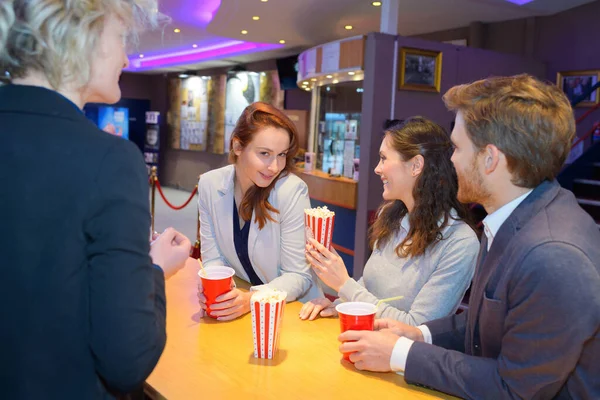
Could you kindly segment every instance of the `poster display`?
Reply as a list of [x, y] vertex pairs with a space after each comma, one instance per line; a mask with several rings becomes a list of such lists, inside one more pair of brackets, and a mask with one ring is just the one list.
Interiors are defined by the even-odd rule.
[[149, 173], [152, 166], [158, 166], [160, 145], [160, 129], [159, 124], [160, 112], [146, 112], [146, 128], [144, 144], [144, 157]]
[[246, 107], [252, 103], [260, 100], [260, 74], [255, 72], [239, 72], [232, 74], [227, 77], [225, 110], [225, 127], [224, 152], [228, 154], [230, 144], [231, 136], [238, 119]]
[[207, 151], [217, 154], [229, 153], [230, 139], [234, 128], [243, 110], [250, 104], [257, 101], [263, 101], [281, 109], [283, 105], [284, 92], [280, 87], [277, 71], [251, 72], [241, 71], [218, 75], [208, 76], [192, 76], [187, 78], [169, 79], [167, 92], [169, 104], [169, 110], [166, 116], [167, 131], [169, 147], [175, 149], [198, 151]]
[[98, 108], [98, 126], [104, 131], [113, 135], [121, 137], [125, 139], [129, 139], [129, 110], [126, 108], [121, 108], [106, 106], [102, 106]]
[[180, 148], [186, 150], [204, 150], [208, 132], [208, 81], [212, 78], [208, 77], [198, 77], [194, 76], [184, 80], [181, 87], [182, 93], [182, 99], [180, 112], [181, 124]]

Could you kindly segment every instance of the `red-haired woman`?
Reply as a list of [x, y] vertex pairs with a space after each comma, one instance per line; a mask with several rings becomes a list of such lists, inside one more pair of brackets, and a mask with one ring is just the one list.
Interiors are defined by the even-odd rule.
[[[201, 226], [202, 259], [204, 266], [227, 265], [236, 270], [236, 275], [248, 281], [254, 286], [264, 285], [287, 292], [287, 302], [299, 299], [308, 300], [322, 295], [304, 255], [304, 209], [311, 208], [306, 184], [293, 173], [293, 159], [298, 149], [296, 128], [289, 118], [276, 108], [266, 103], [257, 102], [248, 106], [241, 115], [232, 134], [229, 157], [231, 165], [202, 174], [198, 185], [199, 197], [198, 202]], [[250, 294], [235, 289], [217, 298], [218, 304], [211, 305], [212, 314], [219, 320], [232, 320], [250, 311]], [[205, 299], [200, 286], [198, 295], [201, 307], [206, 310]]]

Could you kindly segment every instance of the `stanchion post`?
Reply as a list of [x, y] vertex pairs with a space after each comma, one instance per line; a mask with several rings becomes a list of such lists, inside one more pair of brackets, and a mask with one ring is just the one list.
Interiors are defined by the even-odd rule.
[[151, 231], [155, 233], [155, 199], [156, 189], [157, 171], [157, 167], [152, 165], [151, 170], [151, 174], [150, 178], [151, 186]]
[[[201, 254], [200, 233], [200, 220], [199, 209], [197, 206], [197, 220], [196, 241], [192, 250], [192, 257], [201, 260]], [[198, 185], [196, 185], [196, 191], [198, 196], [199, 196]], [[201, 175], [198, 176], [198, 182], [199, 180]]]

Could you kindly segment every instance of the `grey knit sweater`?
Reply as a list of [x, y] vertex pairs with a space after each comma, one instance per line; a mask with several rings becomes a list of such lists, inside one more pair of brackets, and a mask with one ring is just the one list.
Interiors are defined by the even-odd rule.
[[406, 235], [409, 229], [408, 215], [403, 218], [399, 232], [381, 250], [376, 246], [365, 267], [362, 278], [358, 282], [350, 278], [340, 290], [337, 302], [346, 301], [361, 301], [375, 304], [380, 299], [398, 296], [405, 298], [380, 305], [377, 318], [391, 318], [414, 326], [452, 314], [456, 311], [473, 276], [479, 245], [475, 232], [466, 224], [461, 221], [450, 220], [450, 225], [442, 231], [443, 239], [427, 249], [423, 256], [403, 258], [397, 256], [394, 249]]

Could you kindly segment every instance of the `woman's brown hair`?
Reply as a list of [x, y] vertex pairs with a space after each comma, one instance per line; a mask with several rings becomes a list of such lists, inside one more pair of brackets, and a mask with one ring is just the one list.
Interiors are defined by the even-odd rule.
[[[450, 223], [452, 209], [456, 210], [458, 219], [463, 220], [472, 226], [469, 220], [467, 208], [457, 200], [458, 183], [456, 173], [450, 159], [453, 151], [448, 135], [440, 125], [422, 117], [413, 117], [388, 127], [384, 136], [388, 141], [388, 145], [400, 154], [402, 160], [407, 161], [418, 155], [424, 157], [424, 166], [413, 187], [414, 209], [409, 214], [409, 230], [406, 236], [394, 250], [399, 257], [414, 257], [424, 254], [427, 248], [443, 239], [442, 230]], [[377, 213], [378, 217], [370, 229], [369, 235], [371, 248], [382, 248], [400, 228], [400, 222], [408, 212], [406, 205], [400, 199], [383, 202]]]
[[278, 180], [294, 171], [294, 158], [298, 150], [297, 130], [294, 124], [283, 112], [271, 105], [263, 102], [256, 102], [246, 107], [239, 118], [231, 136], [229, 158], [230, 162], [234, 164], [237, 160], [237, 156], [234, 151], [234, 143], [238, 142], [243, 149], [253, 140], [254, 136], [259, 130], [269, 127], [281, 128], [289, 133], [290, 145], [286, 155], [286, 164], [284, 168], [268, 187], [263, 188], [255, 185], [251, 186], [245, 194], [240, 205], [240, 217], [246, 221], [251, 220], [253, 211], [255, 214], [255, 220], [258, 224], [259, 230], [263, 228], [268, 220], [276, 222], [270, 213], [279, 213], [279, 211], [269, 203], [268, 198]]

